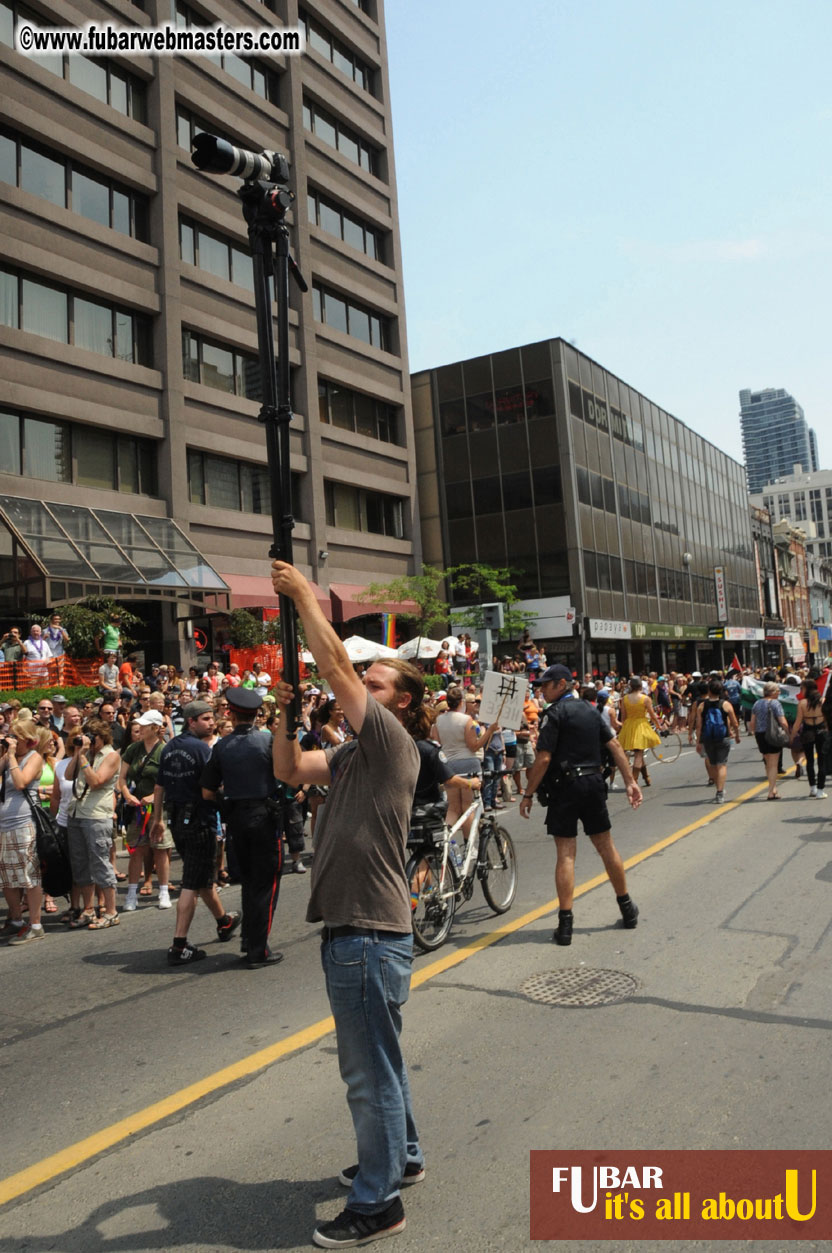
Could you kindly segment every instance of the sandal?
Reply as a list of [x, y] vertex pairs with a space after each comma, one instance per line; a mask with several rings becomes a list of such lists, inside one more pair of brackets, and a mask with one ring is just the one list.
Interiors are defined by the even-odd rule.
[[42, 907], [44, 913], [53, 914], [58, 912], [58, 908], [53, 898], [45, 894]]
[[96, 921], [95, 911], [91, 910], [79, 912], [78, 916], [69, 922], [70, 929], [85, 929], [92, 923]]
[[104, 913], [102, 916], [88, 923], [88, 929], [96, 930], [112, 927], [120, 924], [120, 919], [118, 914], [109, 915]]
[[128, 877], [126, 873], [116, 871], [115, 874], [116, 880], [119, 882], [126, 882]]
[[153, 887], [151, 882], [147, 882], [142, 885], [139, 891], [138, 895], [147, 897], [153, 895]]
[[59, 916], [58, 921], [63, 924], [70, 924], [80, 916], [82, 912], [81, 908], [71, 907]]

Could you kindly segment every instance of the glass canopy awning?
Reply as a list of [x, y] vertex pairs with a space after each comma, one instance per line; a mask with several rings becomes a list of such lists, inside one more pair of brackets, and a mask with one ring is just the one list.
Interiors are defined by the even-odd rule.
[[112, 596], [119, 599], [160, 599], [183, 600], [209, 608], [227, 608], [229, 589], [222, 577], [209, 565], [180, 528], [168, 519], [0, 495], [0, 602], [0, 609], [31, 609], [80, 600], [89, 595]]

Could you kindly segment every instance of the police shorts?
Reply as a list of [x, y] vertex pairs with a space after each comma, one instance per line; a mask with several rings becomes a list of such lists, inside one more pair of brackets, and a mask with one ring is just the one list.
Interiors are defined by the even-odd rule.
[[554, 790], [547, 814], [547, 832], [554, 837], [565, 838], [576, 838], [579, 819], [587, 836], [599, 835], [610, 830], [611, 823], [607, 806], [607, 790], [601, 772], [582, 776]]
[[196, 891], [212, 888], [214, 882], [217, 850], [217, 837], [215, 828], [201, 822], [184, 824], [180, 821], [175, 821], [172, 827], [173, 843], [182, 860], [181, 889]]

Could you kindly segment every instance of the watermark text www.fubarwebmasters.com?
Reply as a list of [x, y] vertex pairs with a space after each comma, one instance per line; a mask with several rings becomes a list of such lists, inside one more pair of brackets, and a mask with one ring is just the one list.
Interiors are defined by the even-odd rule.
[[63, 27], [41, 28], [28, 21], [20, 21], [16, 28], [15, 48], [25, 55], [61, 54], [100, 55], [110, 53], [123, 53], [176, 56], [193, 54], [234, 53], [243, 56], [261, 54], [299, 54], [305, 50], [305, 37], [303, 31], [297, 28], [259, 27], [232, 27], [218, 23], [213, 26], [184, 28], [172, 23], [149, 28], [126, 27], [110, 24], [89, 23], [81, 27]]

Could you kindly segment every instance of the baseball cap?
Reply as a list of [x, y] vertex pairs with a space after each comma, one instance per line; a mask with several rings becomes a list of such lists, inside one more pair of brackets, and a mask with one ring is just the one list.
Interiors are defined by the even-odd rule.
[[153, 725], [154, 726], [164, 726], [164, 717], [158, 710], [150, 710], [140, 716], [137, 720], [138, 725], [143, 726]]
[[570, 683], [573, 681], [573, 676], [569, 668], [562, 664], [557, 663], [550, 666], [536, 679], [531, 680], [533, 685], [539, 685], [549, 682], [557, 682], [561, 680], [565, 680]]
[[67, 698], [61, 694], [57, 694], [52, 697], [53, 705], [58, 703], [63, 704], [67, 704]]
[[702, 673], [700, 671], [696, 670], [691, 673], [691, 677], [694, 678], [700, 678], [702, 677]]
[[[182, 715], [186, 723], [189, 719], [198, 717], [206, 713], [214, 713], [212, 705], [207, 702], [197, 700], [189, 703], [182, 710]], [[146, 719], [152, 716], [153, 710], [151, 714], [147, 714], [138, 720], [141, 725], [144, 719]]]

